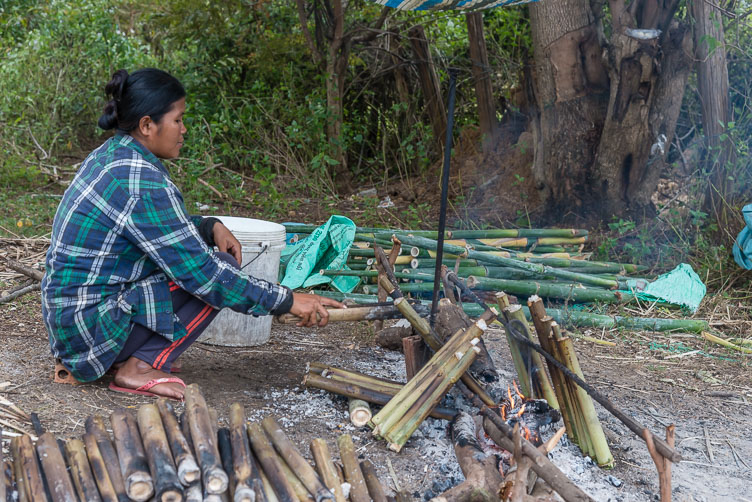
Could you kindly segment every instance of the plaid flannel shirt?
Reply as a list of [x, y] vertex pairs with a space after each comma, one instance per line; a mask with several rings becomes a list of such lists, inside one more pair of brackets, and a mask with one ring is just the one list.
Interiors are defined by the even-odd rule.
[[46, 256], [46, 272], [42, 284], [42, 309], [53, 355], [80, 381], [92, 381], [104, 375], [122, 349], [134, 323], [144, 326], [172, 341], [179, 339], [187, 333], [173, 312], [169, 280], [218, 309], [226, 307], [248, 314], [282, 313], [289, 310], [292, 302], [290, 289], [249, 276], [218, 259], [199, 234], [197, 227], [202, 218], [188, 215], [180, 192], [159, 160], [131, 136], [118, 134], [107, 141], [86, 158], [63, 197], [54, 219], [50, 248]]

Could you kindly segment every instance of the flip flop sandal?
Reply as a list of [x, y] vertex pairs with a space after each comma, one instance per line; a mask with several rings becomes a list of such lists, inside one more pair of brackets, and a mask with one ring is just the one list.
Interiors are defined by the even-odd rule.
[[156, 385], [167, 383], [176, 383], [182, 385], [185, 389], [186, 385], [180, 378], [174, 377], [164, 377], [162, 378], [152, 379], [145, 384], [135, 389], [127, 388], [119, 386], [112, 382], [109, 385], [109, 389], [118, 392], [129, 393], [154, 397], [163, 397], [179, 401], [183, 400], [150, 392], [148, 391]]

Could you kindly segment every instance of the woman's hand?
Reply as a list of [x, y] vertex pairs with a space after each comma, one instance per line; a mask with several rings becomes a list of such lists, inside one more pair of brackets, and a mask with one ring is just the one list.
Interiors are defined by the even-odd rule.
[[297, 326], [312, 326], [316, 324], [318, 314], [320, 320], [317, 325], [321, 327], [325, 326], [328, 321], [329, 315], [325, 306], [330, 306], [340, 308], [346, 308], [346, 305], [332, 299], [311, 294], [301, 293], [293, 293], [293, 305], [289, 312], [301, 318]]
[[230, 254], [237, 260], [238, 265], [242, 265], [242, 252], [241, 245], [231, 232], [220, 221], [214, 224], [212, 231], [215, 244], [221, 252], [225, 252]]

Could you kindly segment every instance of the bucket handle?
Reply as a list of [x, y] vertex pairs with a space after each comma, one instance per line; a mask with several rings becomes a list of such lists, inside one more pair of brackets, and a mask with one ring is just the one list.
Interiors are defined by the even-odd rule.
[[241, 267], [241, 270], [243, 270], [250, 265], [266, 252], [270, 247], [270, 243], [266, 241], [260, 243], [261, 245], [261, 251], [250, 261], [246, 264]]

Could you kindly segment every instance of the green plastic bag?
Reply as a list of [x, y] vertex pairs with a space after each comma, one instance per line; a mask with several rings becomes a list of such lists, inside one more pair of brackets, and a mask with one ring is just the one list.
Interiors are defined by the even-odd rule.
[[682, 263], [673, 270], [660, 276], [656, 280], [645, 285], [636, 280], [627, 280], [628, 284], [633, 291], [628, 292], [636, 294], [639, 299], [649, 301], [660, 301], [688, 308], [694, 314], [706, 293], [706, 287], [690, 265]]
[[281, 255], [282, 266], [285, 267], [284, 277], [281, 284], [292, 289], [305, 288], [323, 284], [330, 284], [342, 293], [350, 293], [360, 282], [359, 277], [345, 276], [324, 276], [319, 273], [321, 269], [332, 270], [349, 270], [346, 264], [350, 248], [354, 240], [356, 225], [352, 220], [343, 216], [334, 215], [323, 225], [314, 230], [309, 236], [291, 245], [286, 246]]

